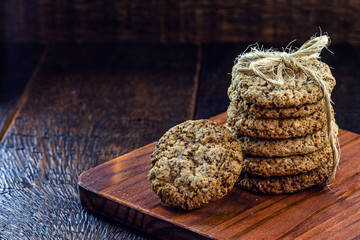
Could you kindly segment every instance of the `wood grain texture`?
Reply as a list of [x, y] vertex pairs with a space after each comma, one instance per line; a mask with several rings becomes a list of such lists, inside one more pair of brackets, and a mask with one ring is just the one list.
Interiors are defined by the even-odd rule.
[[[193, 95], [195, 83], [194, 77], [197, 61], [197, 48], [192, 45], [175, 46], [171, 45], [156, 46], [122, 45], [111, 44], [102, 46], [88, 45], [78, 45], [56, 46], [50, 50], [38, 76], [34, 79], [26, 101], [0, 146], [0, 239], [125, 239], [134, 236], [134, 232], [90, 213], [80, 203], [77, 187], [78, 176], [81, 172], [155, 140], [170, 127], [192, 117], [194, 101]], [[138, 234], [139, 239], [147, 237]]]
[[[360, 237], [360, 209], [360, 187], [358, 183], [360, 179], [360, 150], [360, 135], [346, 131], [340, 130], [340, 141], [342, 152], [340, 166], [335, 180], [331, 186], [323, 188], [318, 187], [292, 194], [272, 196], [252, 193], [236, 188], [221, 200], [210, 204], [201, 209], [190, 211], [181, 211], [165, 206], [151, 190], [151, 186], [147, 178], [147, 174], [151, 166], [150, 159], [155, 143], [146, 146], [84, 172], [79, 178], [80, 195], [84, 205], [91, 210], [125, 224], [160, 238], [166, 239], [173, 238], [191, 239], [195, 237], [221, 239], [275, 239], [280, 238], [289, 239], [300, 238], [325, 239], [336, 236], [336, 239], [346, 239]], [[225, 113], [215, 117], [213, 120], [223, 123], [227, 120]]]
[[208, 118], [226, 111], [229, 104], [229, 100], [227, 94], [227, 90], [231, 82], [231, 72], [236, 56], [245, 50], [248, 45], [247, 43], [239, 44], [203, 44], [203, 53], [202, 64], [199, 83], [199, 93], [196, 106], [196, 119]]
[[14, 42], [39, 42], [44, 43], [67, 42], [99, 42], [130, 41], [174, 43], [243, 42], [278, 42], [287, 43], [295, 38], [302, 42], [317, 32], [319, 26], [331, 36], [334, 42], [359, 45], [360, 33], [360, 3], [356, 1], [327, 1], [311, 0], [306, 2], [293, 0], [277, 0], [251, 1], [247, 0], [213, 1], [204, 0], [198, 1], [191, 0], [181, 1], [150, 0], [145, 2], [140, 0], [116, 1], [107, 0], [99, 1], [68, 1], [49, 1], [5, 0], [0, 11], [0, 30], [3, 40]]
[[332, 71], [337, 81], [337, 83], [334, 89], [331, 97], [334, 103], [335, 117], [337, 122], [341, 128], [360, 134], [360, 126], [359, 122], [360, 116], [360, 93], [360, 84], [358, 84], [360, 77], [360, 51], [359, 47], [355, 47], [348, 45], [336, 45], [334, 46], [330, 46], [330, 50], [334, 52], [334, 54], [330, 54], [325, 51], [322, 58], [327, 64], [333, 68]]
[[36, 44], [7, 44], [1, 44], [0, 53], [0, 71], [1, 75], [0, 80], [0, 142], [9, 126], [18, 107], [17, 105], [26, 85], [31, 78], [35, 71], [45, 50], [44, 46]]

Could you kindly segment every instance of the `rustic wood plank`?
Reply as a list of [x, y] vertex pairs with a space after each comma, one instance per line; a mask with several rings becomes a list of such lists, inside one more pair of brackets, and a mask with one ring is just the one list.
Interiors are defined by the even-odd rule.
[[[224, 198], [201, 209], [190, 211], [181, 211], [168, 207], [160, 202], [159, 198], [152, 192], [150, 184], [147, 179], [147, 173], [150, 168], [150, 156], [156, 143], [153, 143], [84, 172], [79, 179], [80, 194], [84, 205], [90, 209], [132, 227], [164, 239], [180, 237], [190, 239], [195, 237], [222, 239], [253, 239], [256, 235], [256, 239], [267, 239], [284, 238], [288, 239], [301, 238], [314, 238], [331, 236], [336, 234], [337, 238], [346, 239], [359, 234], [360, 223], [358, 220], [360, 216], [359, 206], [360, 202], [360, 170], [359, 159], [360, 135], [341, 130], [340, 138], [342, 153], [340, 165], [335, 180], [330, 186], [322, 188], [318, 187], [292, 194], [272, 196], [252, 193], [236, 188]], [[223, 124], [226, 120], [226, 113], [212, 119]], [[347, 141], [342, 141], [343, 137], [347, 137]], [[124, 182], [120, 179], [129, 179]]]
[[293, 0], [239, 1], [209, 1], [205, 0], [197, 1], [190, 0], [182, 1], [167, 1], [149, 0], [145, 2], [140, 0], [124, 1], [113, 1], [109, 0], [97, 1], [33, 1], [21, 0], [13, 1], [5, 0], [0, 11], [0, 31], [4, 40], [11, 41], [53, 43], [62, 41], [67, 42], [149, 41], [153, 42], [174, 43], [231, 42], [265, 42], [278, 42], [287, 43], [294, 39], [305, 41], [317, 31], [319, 26], [330, 35], [335, 43], [345, 42], [359, 45], [360, 33], [360, 3], [356, 1], [324, 1], [312, 0], [305, 2]]
[[141, 239], [146, 237], [113, 222], [87, 211], [80, 203], [77, 187], [78, 177], [81, 172], [153, 141], [160, 137], [171, 126], [193, 117], [196, 66], [197, 62], [197, 47], [193, 45], [142, 45], [138, 44], [74, 45], [55, 45], [49, 52], [38, 75], [33, 81], [27, 98], [0, 146], [0, 234], [1, 239], [22, 239], [26, 238], [53, 239], [120, 239], [137, 237]]
[[[335, 54], [333, 54], [326, 50], [322, 51], [322, 60], [330, 66], [337, 82], [332, 94], [332, 99], [334, 103], [335, 117], [338, 125], [342, 128], [353, 132], [360, 133], [360, 96], [360, 84], [358, 80], [360, 77], [360, 49], [349, 45], [330, 45], [329, 49]], [[244, 52], [249, 44], [239, 43], [224, 43], [222, 44], [205, 44], [203, 47], [203, 57], [202, 70], [200, 75], [199, 94], [197, 101], [197, 105], [196, 118], [208, 118], [222, 112], [226, 111], [229, 101], [227, 94], [227, 89], [230, 83], [231, 79], [230, 75], [235, 57]], [[272, 46], [268, 44], [264, 48], [273, 47], [280, 50], [282, 46], [279, 44]]]
[[200, 93], [197, 99], [196, 119], [209, 118], [226, 111], [229, 104], [229, 100], [227, 94], [227, 89], [231, 82], [231, 75], [230, 75], [235, 58], [246, 49], [247, 44], [241, 43], [237, 44], [203, 44], [203, 54], [201, 71], [200, 75], [199, 88], [198, 92]]
[[[109, 220], [84, 211], [77, 198], [77, 177], [80, 172], [155, 140], [171, 126], [193, 116], [193, 111], [196, 68], [198, 51], [194, 45], [179, 46], [175, 45], [166, 46], [156, 45], [123, 44], [95, 45], [96, 44], [57, 46], [52, 50], [29, 92], [29, 97], [13, 123], [0, 147], [0, 223], [0, 238], [102, 238], [134, 238], [138, 233], [118, 227]], [[226, 74], [232, 60], [222, 65], [221, 59], [215, 60], [217, 54], [226, 57], [226, 51], [235, 56], [242, 51], [241, 46], [236, 49], [237, 44], [210, 44], [212, 53], [205, 44], [202, 56], [213, 56], [204, 58], [199, 86], [197, 116], [208, 117], [213, 113], [217, 113], [228, 98], [224, 96], [223, 103], [213, 102], [207, 90], [221, 100], [222, 82], [214, 88], [202, 84], [202, 80], [211, 85]], [[357, 69], [358, 57], [356, 48], [344, 45], [331, 56], [337, 57], [340, 51], [341, 57], [330, 64], [338, 72], [338, 63], [341, 71], [336, 77], [341, 84], [336, 86], [340, 88], [339, 100], [333, 98], [337, 108], [337, 118], [343, 128], [356, 125], [357, 120]], [[147, 183], [145, 178], [138, 177], [133, 183], [139, 182], [142, 192], [135, 196], [129, 183], [127, 189], [116, 194], [126, 194], [127, 200], [139, 203], [148, 199], [149, 205], [159, 208], [156, 196], [146, 190]], [[345, 228], [350, 230], [358, 226], [356, 221], [342, 217], [340, 213], [334, 212], [333, 218], [322, 226], [329, 227], [334, 222], [338, 222], [333, 230]], [[341, 130], [341, 144], [348, 144], [358, 138], [357, 134]], [[318, 227], [307, 235], [308, 236], [328, 236]], [[121, 215], [120, 222], [129, 215], [135, 224], [137, 218], [134, 211], [130, 211], [125, 215]], [[257, 205], [265, 208], [269, 202], [257, 197], [253, 201], [264, 201], [263, 205]], [[296, 231], [289, 231], [288, 236], [302, 236]], [[311, 222], [319, 216], [315, 214], [308, 218]], [[215, 214], [209, 221], [218, 222]], [[342, 105], [341, 100], [342, 96], [346, 100], [346, 105]], [[112, 216], [118, 215], [119, 209], [114, 211]], [[11, 74], [22, 74], [15, 69]], [[355, 210], [348, 215], [357, 216]], [[300, 226], [308, 228], [306, 221]], [[140, 86], [141, 92], [135, 91]], [[347, 53], [351, 58], [346, 60]], [[273, 200], [281, 201], [281, 197]], [[100, 198], [98, 203], [103, 204]]]
[[358, 80], [360, 77], [360, 71], [359, 67], [360, 63], [360, 51], [359, 47], [355, 47], [348, 45], [337, 45], [331, 46], [330, 44], [330, 50], [334, 52], [334, 55], [324, 50], [323, 59], [329, 66], [333, 68], [332, 71], [337, 81], [337, 85], [335, 87], [332, 95], [332, 99], [334, 103], [335, 117], [340, 127], [353, 132], [360, 133], [360, 124], [356, 124], [360, 122], [360, 95], [358, 94], [360, 91], [360, 85]]
[[18, 107], [17, 105], [26, 85], [31, 78], [40, 62], [41, 57], [44, 53], [46, 47], [36, 44], [18, 44], [2, 43], [0, 50], [0, 67], [1, 71], [0, 86], [0, 142], [9, 126]]

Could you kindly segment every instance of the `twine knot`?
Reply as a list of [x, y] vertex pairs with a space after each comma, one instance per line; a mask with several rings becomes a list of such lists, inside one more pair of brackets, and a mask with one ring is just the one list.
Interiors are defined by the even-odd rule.
[[297, 70], [297, 67], [295, 63], [293, 62], [296, 61], [295, 57], [294, 57], [290, 54], [289, 54], [286, 52], [281, 52], [280, 57], [281, 59], [281, 63], [286, 66], [290, 67], [292, 69]]
[[[251, 72], [260, 77], [269, 83], [281, 87], [284, 83], [283, 73], [286, 68], [292, 71], [292, 72], [301, 70], [303, 72], [310, 78], [316, 82], [322, 90], [325, 101], [326, 112], [328, 133], [329, 139], [333, 154], [333, 167], [327, 183], [334, 179], [339, 161], [338, 152], [334, 138], [332, 123], [331, 104], [329, 91], [321, 77], [311, 69], [302, 64], [302, 62], [315, 61], [319, 59], [321, 51], [324, 48], [330, 43], [329, 37], [325, 35], [322, 36], [315, 37], [304, 43], [297, 51], [289, 53], [287, 52], [275, 52], [271, 51], [267, 52], [254, 49], [249, 53], [241, 56], [238, 60], [243, 63], [235, 69], [239, 71], [244, 72]], [[293, 79], [296, 77], [294, 73]]]

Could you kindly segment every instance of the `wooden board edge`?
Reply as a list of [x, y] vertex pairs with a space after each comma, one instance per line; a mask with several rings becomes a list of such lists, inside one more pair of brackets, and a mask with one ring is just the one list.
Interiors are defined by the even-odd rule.
[[115, 163], [123, 159], [125, 159], [138, 156], [140, 154], [138, 153], [144, 152], [144, 154], [145, 154], [151, 151], [152, 152], [155, 146], [156, 142], [153, 142], [139, 148], [120, 156], [103, 163], [87, 170], [81, 173], [78, 178], [78, 186], [80, 186], [84, 187], [85, 184], [82, 183], [89, 177], [91, 178], [91, 173], [108, 165], [111, 164]]
[[100, 215], [113, 220], [131, 228], [161, 239], [215, 239], [208, 236], [206, 236], [174, 223], [164, 218], [158, 216], [154, 216], [151, 212], [147, 212], [138, 207], [132, 207], [132, 206], [117, 202], [109, 198], [91, 190], [80, 184], [78, 186], [81, 203], [87, 209]]

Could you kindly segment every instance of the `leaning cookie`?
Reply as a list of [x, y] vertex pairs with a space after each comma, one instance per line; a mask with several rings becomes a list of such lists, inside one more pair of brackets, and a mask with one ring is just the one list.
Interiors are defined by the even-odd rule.
[[247, 173], [242, 173], [236, 185], [241, 188], [246, 189], [250, 191], [268, 194], [278, 194], [291, 193], [309, 188], [318, 185], [324, 184], [329, 177], [332, 169], [332, 165], [333, 161], [331, 160], [320, 167], [311, 171], [294, 175], [291, 175], [279, 177], [262, 177], [254, 175]]
[[326, 122], [326, 115], [324, 110], [317, 112], [305, 117], [299, 118], [273, 119], [262, 119], [255, 116], [244, 111], [239, 111], [231, 102], [227, 111], [227, 123], [229, 127], [233, 129], [237, 132], [242, 135], [250, 136], [260, 138], [272, 139], [291, 138], [304, 136], [315, 132], [321, 129], [325, 126]]
[[[312, 134], [300, 137], [295, 138], [277, 139], [268, 139], [258, 138], [246, 136], [241, 135], [234, 130], [229, 127], [229, 129], [236, 137], [241, 144], [243, 152], [244, 153], [254, 156], [271, 157], [282, 157], [294, 155], [302, 155], [314, 152], [323, 148], [328, 144], [329, 140], [327, 131], [327, 127], [324, 128]], [[336, 137], [338, 133], [338, 127], [333, 119], [333, 133]]]
[[189, 210], [201, 207], [208, 203], [219, 199], [225, 196], [233, 187], [238, 178], [242, 168], [243, 159], [240, 145], [232, 134], [223, 126], [208, 120], [190, 120], [176, 126], [167, 131], [157, 143], [151, 158], [152, 167], [148, 175], [153, 190], [160, 198], [165, 203], [171, 206], [187, 210]]

